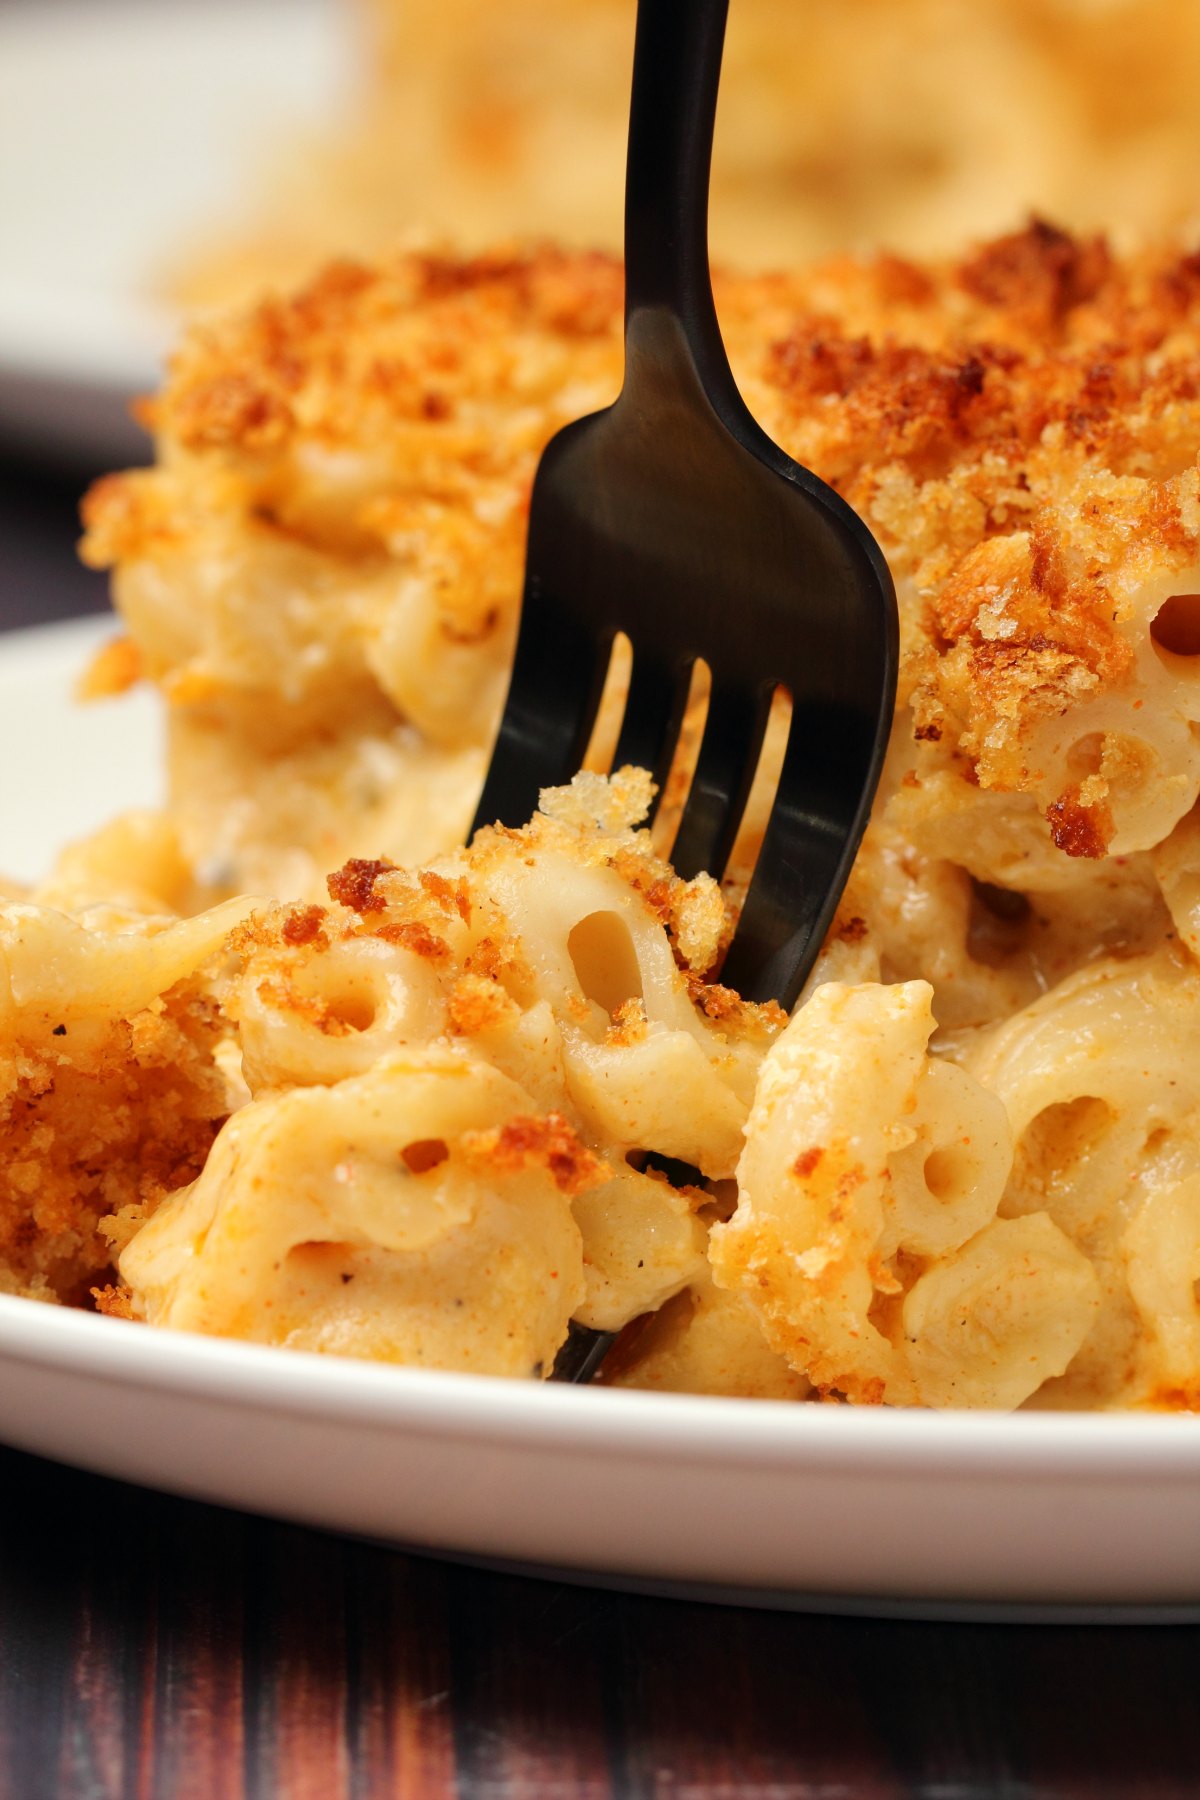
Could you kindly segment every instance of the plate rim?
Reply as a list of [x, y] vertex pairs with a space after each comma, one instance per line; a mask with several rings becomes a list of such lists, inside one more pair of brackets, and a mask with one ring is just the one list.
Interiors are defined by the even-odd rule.
[[[620, 1449], [626, 1454], [698, 1464], [766, 1468], [793, 1465], [830, 1474], [883, 1465], [891, 1473], [1013, 1479], [1093, 1475], [1140, 1484], [1149, 1479], [1193, 1481], [1200, 1475], [1200, 1437], [1193, 1415], [1168, 1413], [998, 1412], [859, 1407], [527, 1382], [514, 1378], [404, 1367], [148, 1326], [0, 1294], [0, 1359], [238, 1407], [450, 1439], [566, 1450]], [[154, 1355], [146, 1355], [147, 1333], [153, 1333]]]

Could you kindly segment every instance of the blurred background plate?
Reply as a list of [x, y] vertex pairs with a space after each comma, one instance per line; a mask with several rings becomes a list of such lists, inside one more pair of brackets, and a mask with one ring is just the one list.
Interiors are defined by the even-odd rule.
[[96, 649], [115, 634], [117, 621], [103, 617], [56, 623], [6, 635], [0, 664], [0, 715], [6, 768], [18, 776], [0, 783], [0, 876], [32, 883], [45, 876], [62, 846], [92, 831], [123, 810], [162, 804], [164, 752], [159, 696], [143, 686], [116, 702], [75, 705], [72, 698], [75, 683]]
[[329, 0], [0, 0], [0, 442], [101, 464], [146, 458], [146, 439], [127, 413], [131, 398], [156, 386], [159, 365], [178, 323], [169, 293], [169, 270], [206, 229], [247, 207], [247, 177], [288, 134], [330, 122], [353, 84], [354, 48], [344, 15]]

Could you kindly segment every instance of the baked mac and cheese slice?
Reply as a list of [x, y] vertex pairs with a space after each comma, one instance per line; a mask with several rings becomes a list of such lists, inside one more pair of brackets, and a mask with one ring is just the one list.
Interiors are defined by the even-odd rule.
[[[1200, 1100], [1188, 1079], [1200, 929], [1200, 257], [1179, 244], [1128, 255], [1039, 223], [936, 265], [883, 257], [716, 284], [722, 324], [742, 389], [770, 435], [844, 494], [882, 543], [898, 586], [903, 656], [899, 704], [875, 814], [809, 988], [791, 1021], [748, 1008], [715, 984], [737, 887], [678, 883], [634, 825], [647, 800], [644, 776], [582, 777], [522, 833], [487, 832], [460, 852], [504, 688], [518, 603], [525, 509], [540, 450], [559, 424], [612, 398], [620, 377], [620, 273], [611, 259], [550, 249], [396, 256], [373, 268], [338, 266], [298, 293], [190, 334], [156, 403], [157, 466], [100, 484], [89, 500], [86, 555], [111, 565], [129, 639], [97, 664], [92, 685], [113, 691], [140, 672], [160, 685], [172, 724], [167, 830], [181, 845], [172, 905], [186, 911], [249, 887], [286, 900], [233, 935], [234, 971], [215, 999], [250, 1095], [191, 1182], [121, 1252], [134, 1310], [234, 1329], [233, 1290], [217, 1277], [200, 1312], [194, 1265], [172, 1248], [173, 1221], [206, 1219], [214, 1262], [254, 1217], [238, 1169], [289, 1187], [290, 1125], [300, 1119], [325, 1151], [406, 1068], [469, 1070], [507, 1112], [465, 1116], [428, 1165], [388, 1180], [450, 1233], [469, 1192], [482, 1243], [518, 1216], [470, 1185], [489, 1132], [572, 1149], [570, 1193], [533, 1157], [528, 1166], [532, 1228], [509, 1273], [530, 1307], [510, 1359], [488, 1326], [472, 1347], [419, 1310], [384, 1240], [367, 1245], [376, 1320], [358, 1341], [370, 1352], [542, 1368], [567, 1319], [623, 1332], [612, 1380], [923, 1405], [1188, 1405], [1200, 1388], [1192, 1269], [1200, 1255], [1191, 1150]], [[337, 1259], [290, 1239], [285, 1207], [262, 1209], [263, 1241], [279, 1244], [278, 1339], [306, 1330], [292, 1273], [313, 1284], [312, 1342], [352, 1347], [358, 1326]], [[655, 1173], [664, 1158], [698, 1172], [679, 1189]], [[321, 1189], [341, 1225], [371, 1215]], [[384, 1294], [411, 1315], [383, 1331]]]
[[[1200, 793], [1199, 686], [1200, 260], [1174, 247], [1120, 259], [1103, 243], [1037, 224], [952, 262], [844, 261], [802, 273], [717, 280], [722, 325], [742, 389], [770, 435], [849, 498], [881, 542], [898, 583], [904, 663], [892, 759], [854, 905], [890, 974], [932, 980], [939, 1020], [972, 1026], [995, 1019], [1086, 958], [1093, 919], [1109, 944], [1160, 934], [1164, 915], [1149, 855], [1191, 811]], [[400, 255], [373, 268], [336, 266], [296, 295], [191, 331], [153, 408], [158, 466], [100, 483], [88, 501], [85, 555], [112, 567], [131, 647], [96, 673], [111, 688], [142, 670], [168, 701], [172, 821], [208, 898], [246, 889], [319, 899], [325, 870], [353, 856], [422, 861], [461, 840], [472, 811], [504, 688], [519, 596], [525, 509], [538, 454], [560, 424], [613, 398], [620, 383], [621, 270], [608, 258], [544, 249], [473, 256]], [[1033, 899], [1027, 931], [984, 935], [973, 922], [978, 887]], [[911, 930], [910, 900], [938, 889], [950, 934]]]

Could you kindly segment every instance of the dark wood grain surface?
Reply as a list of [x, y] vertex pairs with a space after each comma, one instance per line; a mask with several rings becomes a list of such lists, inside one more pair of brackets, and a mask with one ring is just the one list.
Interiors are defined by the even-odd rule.
[[[1200, 1629], [930, 1625], [822, 1618], [649, 1599], [473, 1570], [175, 1500], [0, 1450], [0, 1800], [609, 1800], [975, 1800], [1161, 1800], [1200, 1795]], [[0, 627], [102, 607], [104, 584], [73, 562], [75, 480], [0, 462]]]
[[1194, 1628], [957, 1626], [841, 1620], [654, 1600], [470, 1570], [155, 1495], [0, 1451], [0, 1795], [5, 1800], [209, 1800], [358, 1800], [385, 1795], [427, 1800], [608, 1800], [706, 1800], [1004, 1796], [1118, 1796], [1148, 1800], [1200, 1793], [1199, 1640]]

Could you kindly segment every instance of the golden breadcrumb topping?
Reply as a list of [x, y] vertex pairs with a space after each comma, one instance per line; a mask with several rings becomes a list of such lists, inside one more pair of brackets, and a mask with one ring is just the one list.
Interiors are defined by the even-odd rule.
[[0, 1053], [0, 1289], [82, 1301], [88, 1285], [111, 1267], [112, 1245], [100, 1222], [118, 1211], [139, 1222], [151, 1215], [164, 1195], [197, 1178], [227, 1108], [224, 1085], [212, 1060], [219, 1029], [213, 1002], [186, 984], [76, 1047], [71, 1026], [64, 1027], [51, 1048], [5, 1041]]
[[[144, 662], [192, 730], [228, 728], [238, 707], [273, 691], [287, 703], [270, 721], [236, 726], [277, 757], [281, 733], [359, 733], [364, 711], [415, 721], [429, 740], [488, 742], [519, 593], [524, 511], [539, 451], [559, 423], [613, 396], [620, 373], [620, 268], [609, 258], [544, 249], [473, 257], [402, 255], [373, 270], [337, 265], [298, 294], [191, 333], [174, 359], [166, 390], [148, 409], [160, 437], [160, 466], [100, 482], [87, 501], [86, 559], [111, 565]], [[912, 703], [919, 771], [950, 770], [985, 789], [1034, 794], [1048, 834], [1067, 856], [1102, 856], [1115, 830], [1109, 789], [1137, 779], [1128, 746], [1107, 745], [1109, 767], [1049, 768], [1039, 732], [1046, 722], [1128, 687], [1140, 646], [1129, 599], [1149, 571], [1183, 570], [1195, 557], [1200, 526], [1195, 459], [1200, 443], [1200, 254], [1164, 249], [1127, 259], [1039, 222], [955, 261], [922, 267], [893, 257], [841, 261], [805, 274], [720, 280], [717, 301], [736, 373], [769, 434], [848, 497], [882, 542], [901, 590], [905, 660], [902, 699]], [[249, 620], [233, 617], [228, 596], [163, 622], [163, 594], [187, 562], [242, 558], [250, 586], [279, 546], [294, 552], [290, 592]], [[398, 667], [406, 582], [419, 563], [430, 606], [420, 645], [439, 662], [452, 702], [440, 711], [406, 689]]]

